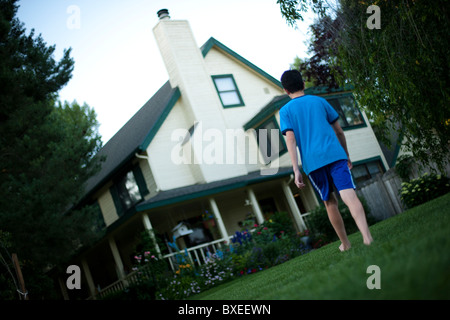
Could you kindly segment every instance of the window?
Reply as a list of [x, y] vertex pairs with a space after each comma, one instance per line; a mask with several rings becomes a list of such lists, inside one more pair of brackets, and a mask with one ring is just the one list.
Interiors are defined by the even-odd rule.
[[[273, 115], [271, 118], [258, 127], [256, 129], [257, 142], [263, 157], [266, 164], [270, 163], [273, 159], [287, 152], [287, 148], [276, 120]], [[273, 140], [276, 139], [276, 141]]]
[[244, 106], [244, 103], [232, 75], [221, 75], [219, 76], [212, 76], [212, 78], [220, 99], [224, 108], [242, 106]]
[[143, 199], [139, 191], [139, 188], [136, 182], [136, 180], [132, 171], [130, 171], [121, 179], [117, 185], [118, 193], [120, 199], [125, 210], [129, 209], [135, 204]]
[[371, 179], [377, 175], [377, 174], [385, 172], [384, 171], [383, 166], [379, 160], [377, 160], [368, 162], [362, 164], [354, 165], [351, 171], [355, 184], [358, 184]]
[[135, 166], [135, 167], [119, 177], [114, 184], [110, 189], [111, 194], [113, 198], [118, 215], [120, 216], [139, 202], [145, 198], [143, 197], [149, 193], [143, 176], [139, 166]]
[[357, 126], [365, 125], [363, 118], [352, 95], [344, 95], [346, 96], [334, 97], [325, 97], [330, 104], [336, 110], [339, 115], [339, 123], [342, 128], [349, 128]]

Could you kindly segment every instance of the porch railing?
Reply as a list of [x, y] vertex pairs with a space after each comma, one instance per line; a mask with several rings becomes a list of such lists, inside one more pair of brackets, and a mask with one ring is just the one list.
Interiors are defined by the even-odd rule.
[[[216, 253], [227, 241], [229, 244], [229, 239], [221, 239], [186, 249], [181, 251], [182, 256], [187, 252], [187, 254], [191, 264], [199, 266], [203, 265], [206, 261], [209, 252], [211, 254]], [[121, 291], [127, 288], [127, 287], [140, 281], [142, 274], [147, 272], [145, 267], [135, 271], [131, 272], [122, 279], [120, 279], [97, 292], [95, 296], [101, 298], [113, 293]], [[181, 253], [174, 252], [163, 256], [163, 258], [168, 260], [172, 271], [176, 271], [178, 269], [178, 265], [176, 265], [176, 255]], [[87, 300], [95, 299], [91, 295]]]
[[179, 253], [184, 256], [187, 254], [191, 264], [194, 265], [200, 266], [206, 263], [206, 259], [208, 254], [208, 252], [212, 254], [217, 252], [217, 250], [226, 242], [230, 240], [220, 239], [207, 243], [203, 244], [193, 247], [185, 249], [180, 252], [175, 252], [168, 254], [164, 255], [163, 258], [168, 259], [169, 263], [171, 267], [172, 271], [175, 271], [179, 268], [173, 264], [176, 262], [176, 257]]

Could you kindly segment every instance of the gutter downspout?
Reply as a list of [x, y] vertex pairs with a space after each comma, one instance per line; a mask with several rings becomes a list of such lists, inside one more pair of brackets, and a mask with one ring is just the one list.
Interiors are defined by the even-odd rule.
[[136, 152], [135, 155], [137, 158], [142, 159], [148, 160], [149, 159], [148, 156], [144, 155], [141, 155]]

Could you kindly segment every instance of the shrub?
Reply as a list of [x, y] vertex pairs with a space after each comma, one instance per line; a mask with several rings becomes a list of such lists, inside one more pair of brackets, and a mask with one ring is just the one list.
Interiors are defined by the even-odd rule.
[[204, 288], [209, 288], [224, 282], [232, 278], [234, 273], [233, 274], [233, 269], [230, 263], [231, 258], [225, 257], [221, 251], [216, 252], [218, 253], [212, 254], [208, 254], [205, 264], [200, 267], [198, 274], [200, 285]]
[[201, 292], [200, 286], [198, 282], [193, 276], [185, 275], [182, 276], [174, 275], [171, 281], [169, 282], [168, 286], [160, 290], [157, 294], [157, 299], [164, 300], [180, 300], [185, 299], [190, 296], [197, 293]]
[[449, 179], [445, 176], [425, 173], [423, 176], [416, 179], [414, 179], [409, 182], [403, 182], [400, 191], [400, 196], [402, 201], [407, 208], [411, 208], [421, 204], [445, 194], [450, 191]]
[[404, 154], [399, 157], [398, 158], [395, 167], [395, 169], [397, 173], [403, 181], [408, 181], [412, 173], [412, 169], [411, 169], [414, 163], [414, 159], [412, 156]]

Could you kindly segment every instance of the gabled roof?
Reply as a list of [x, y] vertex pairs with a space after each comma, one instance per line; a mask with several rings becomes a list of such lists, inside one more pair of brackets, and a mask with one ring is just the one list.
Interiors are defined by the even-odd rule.
[[103, 147], [97, 154], [98, 157], [106, 156], [106, 158], [99, 173], [89, 179], [86, 186], [86, 195], [94, 191], [105, 183], [127, 162], [134, 157], [135, 153], [139, 153], [146, 150], [152, 139], [181, 95], [178, 88], [172, 88], [168, 80], [156, 93]]

